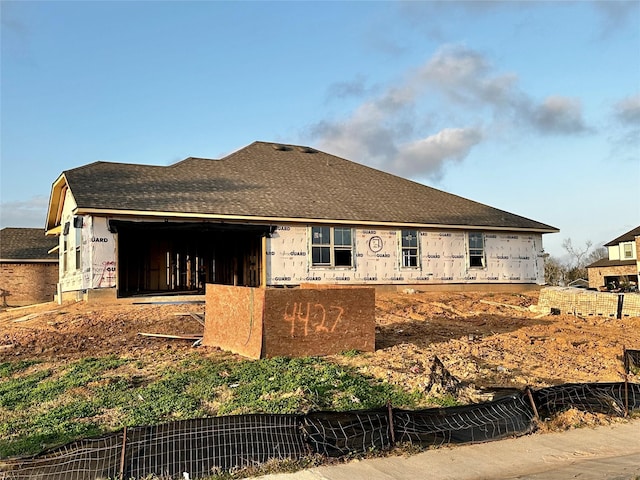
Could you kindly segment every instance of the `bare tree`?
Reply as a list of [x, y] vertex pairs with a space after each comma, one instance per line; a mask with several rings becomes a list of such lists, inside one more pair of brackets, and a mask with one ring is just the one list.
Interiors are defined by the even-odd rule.
[[584, 279], [588, 278], [587, 266], [596, 261], [607, 257], [608, 253], [606, 248], [601, 247], [591, 251], [592, 241], [586, 241], [583, 249], [575, 246], [570, 238], [563, 240], [562, 246], [568, 254], [568, 260], [564, 262], [557, 258], [547, 255], [545, 257], [545, 282], [550, 285], [564, 285], [581, 278]]
[[586, 266], [585, 260], [592, 245], [592, 243], [590, 240], [586, 241], [584, 249], [580, 249], [574, 246], [571, 239], [568, 238], [563, 240], [562, 246], [567, 252], [571, 258], [571, 262], [570, 267], [580, 269]]
[[587, 266], [599, 260], [603, 259], [608, 258], [608, 251], [606, 247], [600, 247], [595, 249], [587, 255], [586, 262], [586, 266]]
[[560, 285], [564, 284], [564, 279], [566, 271], [565, 267], [560, 260], [547, 254], [545, 256], [545, 283], [549, 285]]

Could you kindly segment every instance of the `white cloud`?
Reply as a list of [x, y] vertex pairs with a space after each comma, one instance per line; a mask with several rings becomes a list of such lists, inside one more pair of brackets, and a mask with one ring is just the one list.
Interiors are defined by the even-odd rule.
[[612, 156], [615, 158], [636, 162], [640, 151], [640, 94], [636, 94], [625, 97], [613, 105], [613, 116], [617, 125], [610, 138], [613, 146]]
[[[510, 129], [522, 128], [531, 129], [539, 134], [574, 135], [587, 131], [580, 100], [558, 95], [550, 96], [538, 104], [519, 88], [517, 75], [510, 72], [505, 73], [497, 72], [486, 56], [477, 51], [461, 45], [445, 45], [436, 51], [423, 65], [406, 72], [402, 78], [376, 95], [371, 94], [344, 119], [335, 121], [325, 120], [311, 126], [311, 132], [322, 149], [384, 170], [409, 176], [426, 175], [438, 180], [446, 163], [463, 161], [479, 143], [489, 139], [488, 133], [500, 124]], [[360, 81], [354, 83], [336, 84], [330, 92], [335, 96], [352, 93], [368, 95]], [[486, 125], [481, 127], [468, 125]]]
[[40, 227], [44, 228], [48, 204], [48, 197], [44, 196], [35, 196], [25, 201], [4, 202], [0, 204], [0, 228], [9, 227]]
[[531, 115], [531, 123], [540, 133], [549, 134], [566, 134], [581, 133], [587, 130], [582, 115], [582, 106], [579, 100], [566, 97], [556, 96], [546, 98], [539, 106], [533, 108]]
[[482, 140], [482, 132], [477, 128], [448, 128], [430, 136], [403, 146], [396, 157], [394, 163], [394, 170], [399, 173], [411, 176], [420, 175], [426, 175], [439, 178], [444, 161], [461, 161], [469, 154], [470, 150]]
[[355, 80], [349, 81], [337, 82], [329, 86], [328, 91], [328, 95], [329, 100], [338, 100], [351, 97], [362, 97], [366, 92], [366, 83], [363, 76], [358, 76]]
[[614, 34], [618, 31], [622, 30], [628, 23], [636, 21], [640, 12], [640, 3], [636, 1], [622, 0], [600, 0], [592, 3], [596, 11], [600, 16], [602, 23], [602, 30], [601, 35], [604, 37]]
[[614, 105], [614, 114], [618, 121], [624, 125], [635, 126], [640, 126], [640, 94], [636, 94], [627, 97], [621, 100]]

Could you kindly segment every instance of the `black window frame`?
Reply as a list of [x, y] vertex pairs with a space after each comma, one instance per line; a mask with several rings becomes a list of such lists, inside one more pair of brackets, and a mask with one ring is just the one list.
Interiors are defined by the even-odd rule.
[[400, 232], [400, 241], [401, 257], [400, 255], [401, 268], [420, 268], [420, 256], [419, 233], [418, 229], [402, 229]]
[[334, 226], [312, 226], [310, 230], [311, 234], [311, 267], [340, 268], [354, 268], [354, 232], [352, 227]]
[[469, 232], [468, 237], [468, 260], [469, 268], [486, 268], [485, 241], [485, 235], [481, 232]]

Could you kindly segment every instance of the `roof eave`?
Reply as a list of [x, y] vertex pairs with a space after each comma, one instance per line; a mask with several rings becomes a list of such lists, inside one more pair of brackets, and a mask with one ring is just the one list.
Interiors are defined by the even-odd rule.
[[43, 259], [31, 259], [11, 258], [5, 259], [0, 257], [0, 263], [59, 263], [59, 258]]
[[554, 227], [543, 228], [506, 226], [439, 224], [408, 222], [394, 222], [339, 219], [325, 219], [293, 217], [259, 216], [211, 214], [180, 212], [126, 210], [77, 207], [75, 214], [82, 215], [140, 217], [203, 220], [212, 220], [238, 222], [252, 221], [262, 223], [299, 223], [353, 225], [388, 227], [397, 227], [434, 228], [460, 230], [483, 230], [537, 233], [557, 233], [561, 230]]
[[68, 188], [68, 183], [65, 174], [63, 173], [53, 182], [49, 201], [45, 227], [46, 235], [55, 235], [54, 230], [59, 223], [59, 215], [64, 199], [64, 194], [65, 188]]

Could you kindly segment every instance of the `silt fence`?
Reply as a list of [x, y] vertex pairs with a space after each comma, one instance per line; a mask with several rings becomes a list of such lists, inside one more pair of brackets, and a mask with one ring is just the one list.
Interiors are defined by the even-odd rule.
[[489, 402], [460, 406], [408, 411], [389, 407], [374, 410], [343, 412], [315, 412], [304, 415], [243, 415], [184, 420], [153, 426], [127, 428], [110, 435], [77, 441], [32, 457], [0, 461], [0, 480], [60, 480], [139, 479], [151, 477], [182, 479], [187, 472], [189, 479], [197, 479], [224, 472], [262, 464], [273, 459], [297, 460], [315, 454], [333, 457], [361, 454], [376, 450], [386, 450], [397, 444], [411, 444], [425, 447], [452, 444], [485, 442], [530, 433], [535, 429], [538, 420], [572, 408], [588, 412], [622, 416], [633, 410], [640, 410], [640, 383], [608, 383], [570, 384], [520, 392]]

